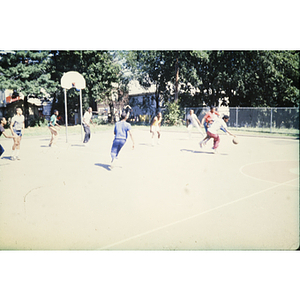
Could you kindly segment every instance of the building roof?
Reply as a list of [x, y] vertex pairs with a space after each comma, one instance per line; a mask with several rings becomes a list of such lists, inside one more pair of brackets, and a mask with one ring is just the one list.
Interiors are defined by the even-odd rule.
[[139, 84], [140, 83], [136, 80], [132, 80], [129, 84], [129, 96], [139, 95], [142, 94], [155, 93], [156, 89], [155, 85], [151, 85], [149, 88], [145, 88]]

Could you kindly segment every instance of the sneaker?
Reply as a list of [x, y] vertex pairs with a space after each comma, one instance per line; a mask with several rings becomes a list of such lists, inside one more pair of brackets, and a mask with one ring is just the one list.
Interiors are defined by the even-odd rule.
[[203, 148], [203, 142], [199, 142], [200, 148]]
[[216, 151], [218, 150], [213, 148], [213, 154], [218, 154], [220, 152]]
[[20, 160], [20, 157], [18, 156], [15, 158], [18, 160]]
[[16, 157], [15, 156], [11, 156], [11, 160], [14, 161], [16, 160]]
[[111, 162], [110, 167], [110, 169], [113, 169], [115, 165], [115, 161], [114, 158]]

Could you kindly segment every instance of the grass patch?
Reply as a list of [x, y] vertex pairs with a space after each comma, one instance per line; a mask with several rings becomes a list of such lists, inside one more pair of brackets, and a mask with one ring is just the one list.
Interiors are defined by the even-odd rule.
[[[50, 136], [50, 131], [48, 127], [32, 127], [28, 128], [24, 128], [24, 136], [42, 136], [47, 135], [45, 136]], [[110, 124], [106, 124], [104, 125], [95, 125], [95, 127], [91, 126], [91, 131], [94, 132], [100, 132], [109, 130], [113, 130], [114, 126]], [[77, 125], [73, 126], [68, 126], [67, 131], [68, 129], [68, 134], [80, 134], [81, 132], [81, 125]], [[65, 134], [66, 132], [66, 127], [62, 125], [59, 133], [61, 134]]]
[[[299, 137], [299, 130], [295, 129], [275, 129], [271, 134], [269, 128], [244, 128], [228, 127], [229, 130], [237, 135], [249, 135], [275, 137], [291, 137], [295, 138]], [[24, 136], [50, 136], [50, 132], [47, 126], [41, 127], [33, 127], [24, 129]], [[103, 124], [99, 125], [95, 125], [95, 127], [91, 126], [91, 132], [101, 132], [113, 130], [114, 126], [113, 124]], [[178, 126], [162, 126], [162, 130], [166, 132], [187, 132], [187, 127], [184, 125], [180, 125]], [[81, 125], [76, 125], [74, 126], [68, 126], [68, 134], [81, 134]], [[142, 125], [132, 124], [132, 130], [136, 129], [148, 131], [150, 130], [150, 125]], [[65, 134], [66, 128], [62, 126], [59, 134]]]

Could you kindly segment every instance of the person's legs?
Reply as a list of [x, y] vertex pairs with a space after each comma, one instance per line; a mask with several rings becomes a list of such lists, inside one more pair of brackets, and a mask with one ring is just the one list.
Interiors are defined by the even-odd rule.
[[151, 136], [152, 140], [152, 146], [154, 146], [154, 137], [156, 132], [157, 134], [157, 127], [156, 126], [152, 126], [152, 138]]
[[16, 146], [16, 155], [15, 153], [16, 159], [20, 160], [19, 154], [20, 150], [20, 145], [22, 137], [22, 135], [18, 136], [18, 142]]
[[193, 126], [194, 125], [190, 123], [187, 128], [189, 137], [190, 140], [191, 138], [191, 133]]
[[17, 136], [13, 138], [13, 141], [14, 143], [12, 147], [12, 152], [11, 159], [14, 160], [15, 160], [18, 155], [19, 155], [20, 143], [21, 137], [19, 131], [15, 131], [14, 129], [14, 132]]
[[112, 163], [117, 156], [118, 158], [118, 155], [120, 151], [124, 145], [126, 141], [125, 139], [114, 139], [113, 144], [111, 149], [111, 153]]
[[56, 141], [58, 136], [58, 134], [57, 130], [52, 127], [49, 127], [49, 129], [51, 133], [51, 139], [49, 145], [49, 146], [56, 145]]
[[207, 132], [208, 136], [214, 139], [214, 143], [213, 148], [214, 150], [218, 148], [220, 142], [220, 138], [218, 134], [213, 134], [208, 131]]
[[85, 133], [85, 137], [83, 143], [88, 143], [88, 142], [90, 139], [90, 127], [86, 125], [83, 125]]

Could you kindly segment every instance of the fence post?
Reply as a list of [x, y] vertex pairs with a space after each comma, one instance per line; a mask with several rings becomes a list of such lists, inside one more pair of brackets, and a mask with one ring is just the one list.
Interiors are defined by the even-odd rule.
[[238, 127], [238, 107], [236, 107], [236, 127]]
[[271, 108], [270, 121], [270, 133], [272, 133], [272, 106]]

